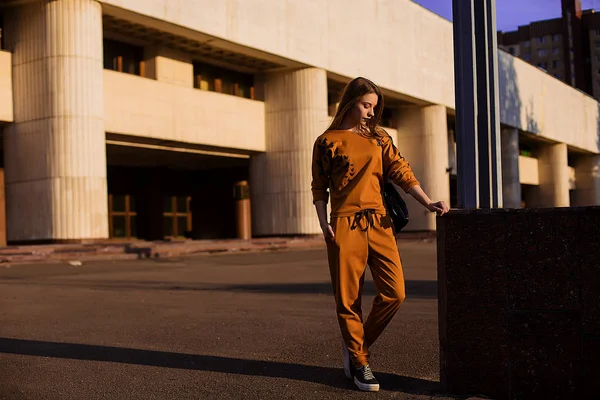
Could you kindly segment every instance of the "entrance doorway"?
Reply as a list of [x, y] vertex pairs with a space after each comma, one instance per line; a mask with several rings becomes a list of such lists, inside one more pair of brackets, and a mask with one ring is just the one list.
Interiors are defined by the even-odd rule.
[[249, 179], [249, 157], [231, 157], [190, 153], [107, 144], [109, 208], [109, 225], [111, 238], [154, 240], [209, 239], [236, 238], [235, 219], [235, 201], [233, 197], [233, 187], [235, 182]]

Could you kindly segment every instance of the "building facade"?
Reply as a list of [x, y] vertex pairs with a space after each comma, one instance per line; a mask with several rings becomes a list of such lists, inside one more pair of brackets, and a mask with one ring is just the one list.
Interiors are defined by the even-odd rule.
[[[3, 133], [2, 166], [4, 177], [0, 199], [5, 201], [5, 230], [8, 243], [74, 241], [114, 238], [223, 238], [235, 236], [233, 185], [245, 179], [250, 182], [253, 236], [316, 234], [320, 232], [310, 193], [312, 143], [329, 123], [342, 87], [354, 77], [365, 76], [380, 84], [386, 96], [383, 123], [432, 198], [456, 203], [452, 24], [409, 0], [374, 0], [367, 6], [359, 0], [306, 1], [258, 0], [253, 1], [19, 0], [2, 3], [3, 50], [0, 54], [0, 119]], [[504, 205], [508, 207], [600, 204], [600, 113], [597, 101], [501, 50], [499, 60]], [[408, 198], [412, 219], [406, 230], [420, 231], [435, 230], [435, 217]]]
[[561, 0], [562, 17], [553, 19], [533, 22], [529, 25], [519, 26], [518, 30], [507, 32], [498, 32], [498, 45], [507, 52], [526, 61], [562, 81], [593, 96], [596, 100], [600, 100], [600, 15], [593, 10], [582, 10], [581, 0]]

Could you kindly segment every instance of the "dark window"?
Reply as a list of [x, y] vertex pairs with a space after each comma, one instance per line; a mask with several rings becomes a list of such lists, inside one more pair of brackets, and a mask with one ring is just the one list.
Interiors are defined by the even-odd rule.
[[136, 217], [134, 197], [129, 195], [119, 195], [109, 194], [109, 234], [111, 238], [136, 238]]
[[163, 222], [164, 220], [164, 236], [172, 238], [177, 237], [186, 237], [188, 232], [191, 232], [192, 228], [192, 216], [190, 206], [191, 197], [187, 196], [170, 196], [165, 198], [164, 203]]
[[206, 64], [196, 62], [193, 66], [194, 80], [194, 87], [198, 89], [227, 94], [251, 99], [255, 99], [254, 86], [254, 75], [242, 73], [221, 68]]
[[103, 45], [104, 47], [104, 68], [110, 70], [141, 76], [144, 76], [143, 51], [142, 47], [116, 41], [108, 39], [104, 39]]

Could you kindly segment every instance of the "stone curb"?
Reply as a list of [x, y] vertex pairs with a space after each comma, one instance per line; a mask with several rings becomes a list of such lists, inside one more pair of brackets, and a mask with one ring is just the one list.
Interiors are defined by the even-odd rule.
[[[205, 240], [159, 241], [155, 242], [135, 241], [108, 241], [77, 244], [62, 244], [11, 246], [0, 248], [0, 265], [10, 265], [49, 262], [76, 262], [98, 260], [114, 260], [155, 259], [182, 256], [187, 256], [211, 254], [220, 254], [260, 252], [325, 248], [325, 243], [321, 235], [298, 237], [280, 237], [258, 238], [247, 240], [232, 239], [228, 240]], [[433, 240], [436, 234], [428, 233], [407, 233], [400, 235], [399, 240]]]

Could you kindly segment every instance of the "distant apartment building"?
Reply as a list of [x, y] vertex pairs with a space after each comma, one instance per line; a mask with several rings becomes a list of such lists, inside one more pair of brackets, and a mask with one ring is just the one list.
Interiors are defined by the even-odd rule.
[[600, 96], [600, 14], [592, 10], [582, 10], [581, 0], [561, 0], [562, 17], [558, 18], [533, 22], [529, 25], [519, 26], [518, 30], [507, 32], [498, 32], [498, 45], [509, 53], [526, 61], [560, 80], [593, 96], [598, 100]]
[[585, 60], [587, 76], [589, 87], [588, 93], [594, 96], [597, 100], [600, 99], [600, 13], [592, 12], [587, 12], [583, 14], [583, 24], [585, 28], [584, 35], [584, 43], [586, 43], [588, 51], [587, 56]]

